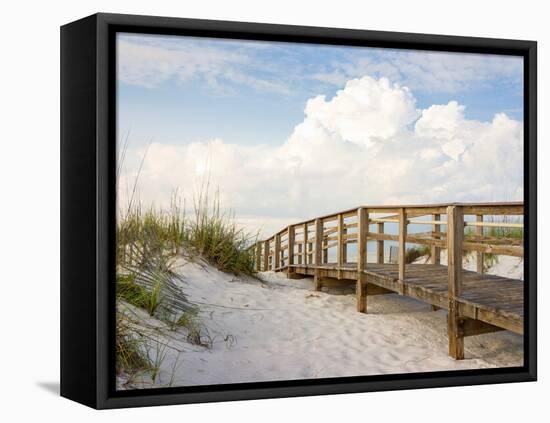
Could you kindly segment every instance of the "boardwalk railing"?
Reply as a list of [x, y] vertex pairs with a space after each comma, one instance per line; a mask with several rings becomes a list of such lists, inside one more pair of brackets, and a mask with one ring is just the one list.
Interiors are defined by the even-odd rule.
[[[482, 276], [484, 272], [484, 254], [524, 257], [523, 237], [508, 236], [504, 233], [496, 234], [497, 229], [519, 230], [523, 228], [524, 203], [509, 203], [460, 203], [402, 206], [365, 206], [328, 215], [290, 225], [268, 239], [257, 242], [255, 250], [256, 270], [261, 271], [285, 271], [289, 278], [313, 275], [315, 289], [320, 290], [325, 278], [355, 280], [357, 284], [357, 309], [363, 313], [366, 309], [367, 288], [377, 292], [381, 289], [418, 298], [435, 306], [448, 309], [449, 354], [456, 358], [464, 358], [463, 338], [468, 335], [487, 332], [491, 329], [469, 321], [470, 319], [483, 321], [492, 327], [509, 329], [523, 334], [523, 314], [510, 316], [498, 308], [493, 312], [487, 312], [492, 306], [482, 303], [472, 306], [463, 297], [463, 277], [462, 260], [463, 252], [474, 252], [476, 257], [476, 273]], [[418, 273], [418, 267], [406, 265], [407, 243], [430, 246], [430, 266], [426, 266], [426, 278], [441, 282], [441, 258], [443, 249], [447, 249], [446, 289], [445, 295], [425, 287], [421, 298], [417, 291], [419, 277], [407, 278], [408, 272]], [[399, 252], [396, 266], [385, 263], [385, 242], [397, 243]], [[495, 292], [492, 278], [488, 275], [479, 279], [478, 286], [491, 291], [480, 295], [500, 297], [507, 293]], [[511, 300], [513, 310], [519, 310], [519, 300], [523, 305], [523, 289], [520, 298], [515, 284], [510, 290], [515, 296]], [[367, 261], [367, 242], [375, 242], [376, 251], [374, 260]], [[356, 243], [356, 260], [350, 260], [350, 247]], [[415, 232], [408, 229], [415, 226], [430, 230]], [[386, 230], [388, 225], [394, 225], [393, 231]], [[468, 272], [468, 281], [475, 277]], [[379, 290], [371, 289], [378, 284]]]

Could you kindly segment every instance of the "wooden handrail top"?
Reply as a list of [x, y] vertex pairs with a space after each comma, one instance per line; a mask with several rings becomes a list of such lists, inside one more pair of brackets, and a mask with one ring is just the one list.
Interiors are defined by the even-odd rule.
[[[452, 202], [452, 203], [423, 204], [409, 205], [371, 205], [361, 206], [354, 208], [309, 219], [292, 224], [291, 226], [298, 226], [314, 224], [316, 218], [324, 222], [336, 220], [340, 214], [345, 218], [355, 215], [360, 208], [366, 209], [368, 213], [399, 213], [400, 210], [405, 209], [405, 213], [409, 215], [420, 216], [434, 214], [445, 214], [448, 206], [459, 206], [463, 208], [463, 215], [515, 215], [519, 216], [524, 214], [524, 202], [491, 202], [469, 203]], [[475, 222], [465, 222], [465, 226], [507, 227], [512, 228], [519, 228], [523, 227], [523, 223]], [[382, 218], [372, 218], [368, 220], [373, 223], [399, 223], [399, 219], [395, 219], [395, 215]], [[412, 219], [407, 219], [407, 224], [430, 224], [447, 225], [447, 221], [424, 221]], [[288, 229], [288, 225], [266, 240], [267, 241], [274, 240], [275, 236], [285, 234]]]

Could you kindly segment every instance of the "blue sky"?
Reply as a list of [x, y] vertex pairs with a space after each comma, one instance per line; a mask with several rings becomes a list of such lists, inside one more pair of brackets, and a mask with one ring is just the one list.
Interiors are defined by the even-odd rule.
[[[378, 76], [385, 76], [410, 88], [414, 93], [419, 108], [426, 108], [434, 104], [445, 104], [453, 99], [466, 106], [465, 114], [467, 118], [485, 121], [490, 119], [498, 112], [504, 112], [511, 117], [522, 121], [523, 106], [522, 85], [522, 58], [484, 55], [459, 54], [318, 45], [296, 44], [123, 34], [119, 38], [119, 42], [154, 49], [158, 55], [174, 53], [196, 54], [206, 58], [200, 64], [200, 69], [189, 70], [184, 62], [176, 63], [157, 81], [151, 81], [151, 73], [164, 71], [154, 68], [163, 64], [154, 58], [147, 64], [148, 55], [136, 60], [143, 72], [131, 78], [119, 70], [118, 91], [119, 113], [119, 129], [123, 134], [130, 129], [133, 142], [140, 144], [152, 141], [184, 143], [218, 137], [232, 143], [282, 143], [303, 118], [304, 105], [309, 98], [322, 94], [330, 98], [344, 85], [344, 81], [367, 73]], [[225, 71], [229, 71], [235, 76], [227, 77]]]
[[221, 193], [222, 205], [233, 210], [242, 224], [253, 231], [273, 232], [295, 221], [360, 205], [462, 201], [523, 200], [523, 62], [519, 57], [297, 44], [122, 34], [117, 39], [118, 138], [130, 137], [119, 189], [119, 199], [124, 205], [146, 149], [148, 153], [139, 180], [140, 200], [147, 205], [166, 206], [175, 188], [189, 203], [206, 174]]

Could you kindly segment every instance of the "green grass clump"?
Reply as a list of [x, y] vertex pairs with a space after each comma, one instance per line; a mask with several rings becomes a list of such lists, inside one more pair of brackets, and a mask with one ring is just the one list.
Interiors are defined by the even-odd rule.
[[[487, 237], [515, 240], [523, 240], [524, 236], [524, 228], [496, 227], [483, 227], [482, 231], [482, 235]], [[483, 222], [494, 223], [523, 223], [522, 219], [517, 217], [503, 216], [498, 217], [492, 216], [486, 216]], [[465, 234], [466, 238], [478, 235], [476, 234], [476, 228], [470, 226], [466, 228]]]
[[499, 262], [498, 256], [492, 253], [484, 253], [483, 256], [483, 268], [484, 272], [486, 272], [493, 267]]
[[153, 316], [159, 307], [162, 301], [162, 294], [161, 290], [162, 286], [162, 280], [157, 280], [152, 287], [149, 293], [148, 300], [146, 304], [146, 308], [150, 315]]
[[122, 299], [127, 302], [137, 307], [146, 309], [148, 301], [149, 293], [146, 289], [140, 286], [135, 283], [135, 274], [117, 274], [117, 279], [116, 290], [118, 298]]
[[119, 315], [117, 318], [116, 333], [116, 371], [118, 375], [123, 372], [129, 375], [150, 369], [153, 364], [146, 353], [143, 340], [133, 334], [124, 317]]
[[160, 279], [154, 282], [153, 283], [150, 289], [136, 283], [136, 274], [119, 274], [117, 277], [117, 284], [116, 288], [118, 297], [135, 306], [146, 310], [152, 317], [158, 309], [163, 299], [162, 290], [163, 281]]
[[123, 216], [119, 217], [117, 225], [117, 263], [131, 262], [134, 266], [144, 256], [161, 256], [174, 257], [180, 254], [201, 257], [221, 270], [229, 273], [253, 275], [255, 271], [254, 266], [254, 251], [250, 247], [256, 241], [256, 237], [239, 228], [232, 212], [221, 212], [218, 194], [211, 202], [208, 195], [199, 194], [198, 199], [195, 203], [193, 217], [187, 218], [175, 199], [172, 200], [171, 207], [167, 210], [151, 208], [144, 211], [139, 203], [134, 206]]
[[410, 264], [412, 263], [419, 258], [425, 256], [430, 257], [431, 255], [431, 249], [429, 246], [425, 245], [417, 245], [419, 246], [414, 246], [407, 249], [405, 255], [405, 262], [406, 264]]
[[254, 264], [254, 251], [248, 247], [254, 244], [256, 238], [238, 228], [233, 215], [229, 213], [221, 213], [219, 205], [219, 200], [217, 195], [211, 204], [207, 195], [200, 196], [195, 206], [194, 219], [188, 223], [185, 233], [185, 244], [188, 249], [204, 258], [220, 270], [236, 274], [246, 274], [251, 275], [255, 273]]
[[142, 205], [138, 203], [128, 210], [125, 215], [119, 217], [117, 224], [117, 259], [120, 264], [132, 260], [136, 248], [143, 250], [150, 255], [175, 255], [180, 253], [185, 241], [186, 222], [185, 215], [178, 203], [174, 194], [169, 210], [156, 209], [152, 207], [147, 210], [143, 210]]

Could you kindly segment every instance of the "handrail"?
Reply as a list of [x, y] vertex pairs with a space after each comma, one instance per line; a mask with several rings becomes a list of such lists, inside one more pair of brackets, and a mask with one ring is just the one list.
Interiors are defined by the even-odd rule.
[[[520, 222], [512, 222], [484, 221], [484, 216], [521, 216], [524, 211], [523, 202], [494, 202], [490, 203], [448, 203], [398, 206], [380, 205], [363, 206], [302, 221], [285, 227], [266, 240], [258, 241], [255, 254], [263, 256], [256, 259], [257, 269], [261, 270], [285, 267], [299, 255], [300, 264], [313, 263], [314, 253], [316, 221], [321, 223], [321, 259], [319, 264], [327, 262], [328, 250], [336, 247], [337, 262], [343, 264], [347, 262], [347, 244], [360, 243], [356, 232], [348, 233], [355, 228], [359, 233], [359, 224], [355, 221], [350, 222], [345, 219], [355, 218], [362, 209], [369, 216], [368, 225], [376, 224], [378, 232], [366, 231], [366, 239], [377, 241], [377, 262], [383, 262], [384, 241], [393, 241], [426, 245], [431, 247], [432, 263], [439, 264], [441, 248], [446, 248], [446, 232], [442, 232], [440, 228], [449, 226], [449, 220], [442, 220], [441, 215], [447, 215], [448, 207], [456, 207], [462, 209], [462, 216], [471, 215], [476, 217], [475, 221], [463, 220], [463, 227], [474, 227], [476, 240], [465, 238], [461, 246], [463, 250], [476, 252], [479, 256], [485, 253], [518, 256], [523, 257], [523, 248], [516, 243], [494, 242], [494, 238], [483, 236], [483, 228], [502, 228], [521, 229], [525, 225]], [[406, 226], [411, 225], [432, 225], [432, 230], [430, 236], [406, 233]], [[384, 233], [384, 223], [396, 223], [400, 228], [395, 236]], [[420, 216], [431, 216], [431, 220], [420, 220]], [[293, 233], [289, 244], [289, 232]], [[400, 225], [402, 215], [405, 223]], [[376, 217], [388, 213], [389, 216]], [[270, 250], [265, 250], [268, 243]]]

